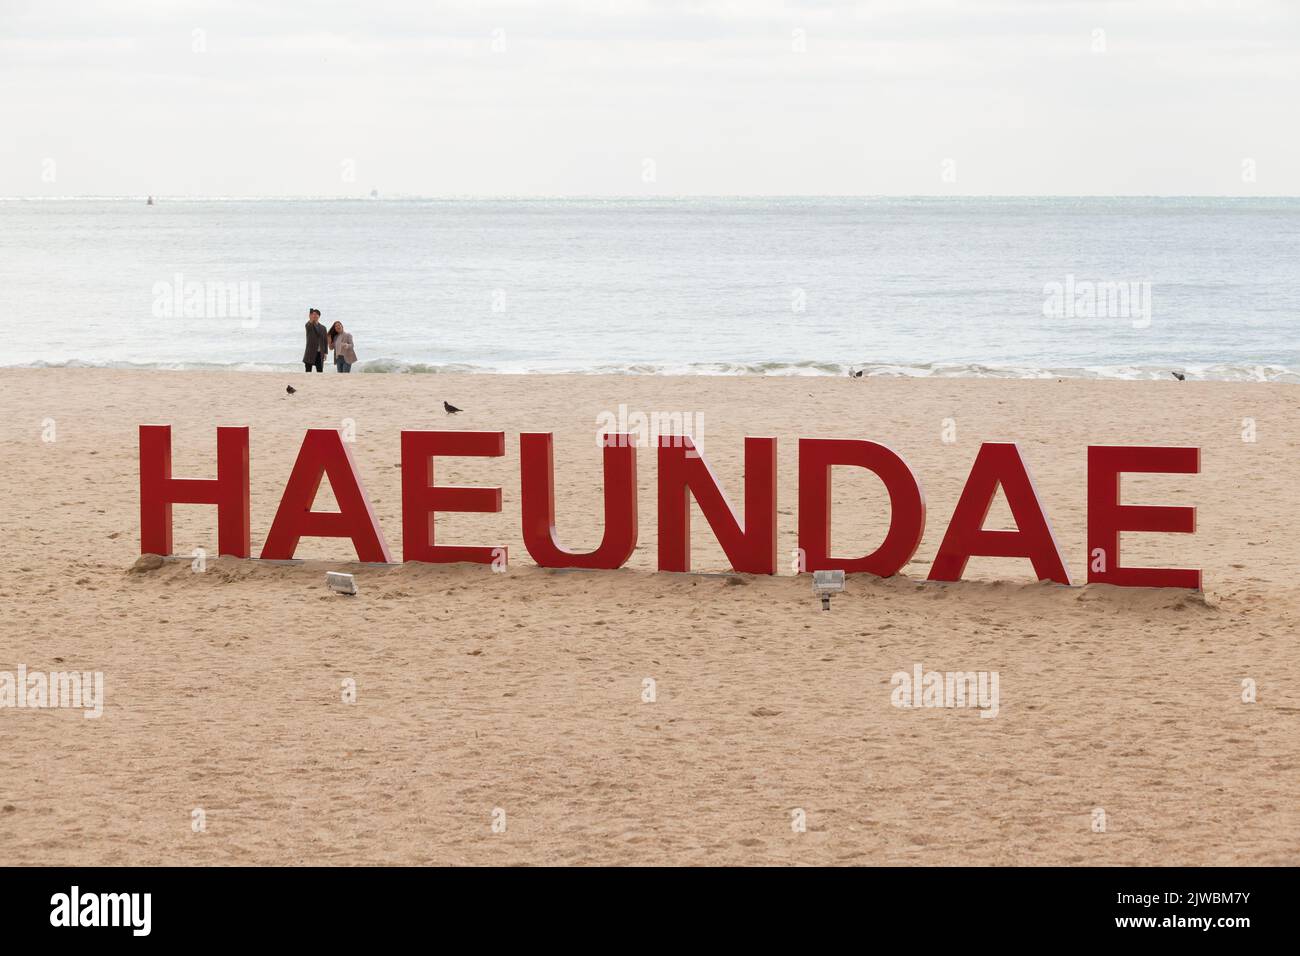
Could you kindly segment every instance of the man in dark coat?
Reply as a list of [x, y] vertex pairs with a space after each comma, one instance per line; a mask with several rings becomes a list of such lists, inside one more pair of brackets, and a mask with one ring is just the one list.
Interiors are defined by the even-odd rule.
[[320, 320], [321, 314], [320, 310], [313, 308], [309, 310], [309, 319], [306, 325], [306, 347], [303, 360], [306, 372], [323, 372], [324, 358], [328, 351], [328, 336], [326, 328]]

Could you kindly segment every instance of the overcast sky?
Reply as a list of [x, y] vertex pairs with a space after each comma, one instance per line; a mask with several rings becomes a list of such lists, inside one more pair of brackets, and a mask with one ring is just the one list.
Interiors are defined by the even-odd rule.
[[862, 1], [466, 0], [259, 2], [252, 0], [116, 0], [112, 3], [0, 0], [0, 196], [109, 195], [429, 195], [942, 194], [1300, 195], [1300, 0], [1131, 0], [1127, 2], [1059, 2], [1055, 0], [886, 0]]

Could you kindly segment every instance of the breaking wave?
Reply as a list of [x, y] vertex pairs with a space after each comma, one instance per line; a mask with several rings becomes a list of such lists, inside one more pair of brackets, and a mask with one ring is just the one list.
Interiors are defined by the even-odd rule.
[[[1051, 368], [1017, 365], [993, 365], [973, 363], [930, 363], [914, 364], [867, 362], [856, 364], [825, 362], [691, 363], [678, 365], [649, 363], [608, 364], [591, 366], [449, 363], [424, 363], [382, 358], [355, 364], [353, 372], [371, 374], [547, 374], [726, 376], [836, 376], [934, 378], [1033, 379], [1165, 380], [1176, 370], [1190, 380], [1237, 382], [1276, 382], [1300, 384], [1300, 370], [1272, 364], [1244, 365], [1231, 364], [1144, 366], [1088, 366]], [[5, 367], [276, 372], [301, 371], [301, 363], [242, 362], [234, 363], [95, 361], [71, 360], [58, 362], [35, 362]]]

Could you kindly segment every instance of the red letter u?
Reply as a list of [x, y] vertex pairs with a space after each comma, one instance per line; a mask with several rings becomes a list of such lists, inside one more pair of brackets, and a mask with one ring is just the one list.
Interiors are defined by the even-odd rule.
[[616, 569], [625, 564], [635, 548], [638, 535], [636, 449], [627, 435], [604, 435], [603, 459], [604, 481], [604, 533], [600, 546], [594, 551], [583, 553], [571, 551], [560, 543], [555, 525], [553, 437], [550, 433], [520, 433], [520, 446], [522, 531], [526, 549], [539, 566], [558, 568]]

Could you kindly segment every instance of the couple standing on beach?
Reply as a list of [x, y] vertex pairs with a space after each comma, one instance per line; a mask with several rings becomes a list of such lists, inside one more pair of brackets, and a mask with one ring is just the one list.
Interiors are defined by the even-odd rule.
[[324, 357], [332, 349], [335, 354], [334, 362], [338, 372], [348, 373], [357, 360], [352, 335], [344, 330], [343, 324], [337, 321], [327, 330], [320, 320], [321, 316], [320, 310], [311, 308], [306, 326], [306, 348], [303, 360], [306, 372], [323, 372]]

